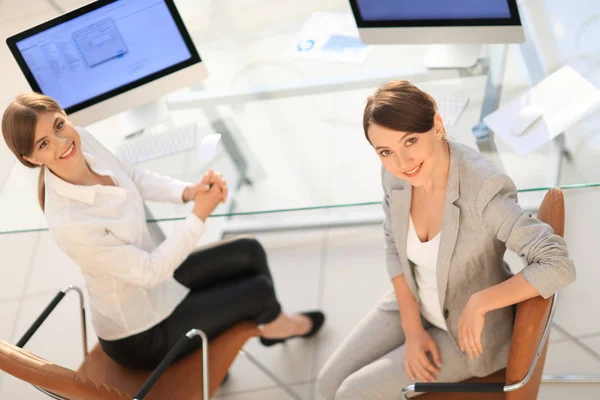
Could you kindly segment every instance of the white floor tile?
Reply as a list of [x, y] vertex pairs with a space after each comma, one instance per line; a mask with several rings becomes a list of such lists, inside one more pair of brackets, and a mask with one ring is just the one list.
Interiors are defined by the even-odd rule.
[[[290, 313], [317, 309], [317, 301], [323, 236], [323, 232], [303, 232], [305, 233], [267, 234], [258, 237], [266, 250], [278, 297], [285, 312]], [[296, 339], [284, 344], [266, 348], [259, 343], [258, 339], [253, 339], [244, 346], [250, 354], [285, 381], [290, 383], [310, 380], [315, 346], [319, 337], [310, 340]], [[232, 366], [231, 379], [221, 393], [227, 393], [258, 389], [270, 385], [271, 380], [241, 355]], [[286, 240], [280, 238], [285, 236]]]
[[555, 329], [551, 329], [550, 333], [549, 340], [551, 344], [554, 343], [561, 342], [567, 339], [560, 333]]
[[[291, 398], [283, 389], [271, 387], [264, 389], [237, 393], [223, 394], [219, 391], [215, 397], [215, 399], [231, 400], [286, 400]], [[292, 385], [292, 388], [302, 399], [309, 400], [310, 398], [311, 383], [302, 383], [304, 384]]]
[[327, 245], [322, 306], [329, 319], [327, 324], [319, 339], [319, 350], [313, 373], [315, 379], [321, 367], [353, 327], [374, 307], [381, 296], [391, 287], [385, 267], [385, 258], [383, 246], [383, 235], [381, 227], [365, 227], [330, 230]]
[[600, 363], [577, 346], [569, 342], [554, 343], [549, 346], [544, 370], [544, 374], [555, 375], [600, 375]]
[[38, 241], [38, 233], [24, 233], [20, 234], [8, 234], [0, 235], [0, 254], [2, 254], [2, 263], [0, 263], [0, 300], [10, 298], [18, 298], [22, 293], [24, 289], [31, 264], [32, 257], [35, 253], [35, 247]]
[[[25, 346], [28, 350], [40, 357], [66, 368], [77, 369], [83, 359], [83, 353], [79, 307], [79, 300], [75, 292], [69, 292]], [[51, 294], [29, 298], [25, 298], [16, 323], [16, 330], [13, 334], [13, 342], [21, 337], [41, 313], [55, 295]], [[88, 316], [88, 340], [90, 349], [98, 342]]]
[[36, 251], [33, 260], [31, 276], [25, 290], [25, 295], [29, 295], [44, 292], [51, 292], [58, 291], [70, 284], [76, 285], [84, 289], [84, 280], [80, 269], [57, 245], [48, 231], [40, 232], [40, 240]]
[[600, 333], [596, 336], [584, 339], [582, 339], [582, 342], [589, 346], [591, 348], [596, 352], [600, 354]]
[[[600, 376], [600, 362], [592, 357], [576, 346], [568, 342], [550, 344], [544, 370], [544, 374], [551, 375], [569, 375]], [[538, 399], [543, 400], [556, 400], [568, 398], [587, 400], [594, 400], [600, 398], [600, 384], [570, 383], [543, 383], [540, 388]], [[583, 342], [591, 347], [596, 351], [600, 351], [600, 337], [583, 339]]]
[[600, 396], [600, 384], [563, 384], [547, 383], [541, 385], [538, 395], [538, 400], [562, 400], [566, 399], [589, 400], [597, 400]]
[[285, 312], [289, 313], [314, 310], [318, 305], [319, 277], [322, 265], [322, 258], [324, 233], [320, 231], [310, 231], [294, 234], [287, 233], [285, 236], [291, 239], [286, 246], [280, 245], [273, 245], [268, 242], [264, 243], [265, 234], [258, 238], [265, 248], [267, 258], [273, 277], [278, 297]]
[[590, 318], [590, 310], [600, 309], [600, 298], [596, 282], [600, 281], [600, 268], [598, 268], [598, 261], [593, 250], [597, 248], [598, 231], [597, 227], [600, 220], [600, 209], [596, 206], [600, 200], [600, 191], [597, 187], [589, 189], [565, 190], [565, 239], [568, 245], [569, 253], [575, 264], [577, 275], [576, 281], [570, 286], [564, 289], [559, 294], [555, 322], [575, 336], [585, 335], [600, 332], [600, 318]]
[[12, 344], [12, 335], [16, 321], [17, 314], [18, 310], [19, 302], [18, 300], [13, 300], [0, 303], [0, 321], [2, 321], [2, 324], [0, 324], [0, 340], [7, 342]]
[[47, 400], [50, 398], [39, 391], [29, 384], [14, 377], [9, 375], [3, 375], [0, 384], [0, 398], [5, 399], [34, 400]]

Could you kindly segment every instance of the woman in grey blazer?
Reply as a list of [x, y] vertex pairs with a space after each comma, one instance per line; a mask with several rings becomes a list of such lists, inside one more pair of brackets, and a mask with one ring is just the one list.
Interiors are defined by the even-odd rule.
[[[506, 367], [514, 317], [511, 305], [539, 295], [546, 298], [575, 280], [575, 270], [564, 240], [553, 232], [549, 226], [524, 212], [518, 204], [516, 187], [512, 181], [479, 153], [463, 145], [448, 140], [434, 99], [406, 81], [393, 81], [377, 90], [368, 100], [364, 113], [363, 125], [366, 137], [381, 159], [385, 217], [384, 228], [388, 272], [394, 287], [350, 334], [326, 363], [319, 376], [319, 390], [324, 399], [398, 399], [402, 388], [414, 382], [456, 382], [475, 376], [484, 376]], [[504, 266], [503, 257], [507, 248], [526, 258], [528, 266], [514, 276]]]

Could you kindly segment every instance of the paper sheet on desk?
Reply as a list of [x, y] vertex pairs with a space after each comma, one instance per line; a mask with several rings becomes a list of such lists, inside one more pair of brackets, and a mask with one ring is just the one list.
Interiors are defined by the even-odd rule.
[[[491, 130], [498, 135], [521, 156], [527, 155], [572, 126], [587, 115], [600, 104], [600, 91], [594, 86], [569, 66], [565, 66], [543, 80], [524, 94], [485, 117], [484, 121]], [[519, 110], [530, 104], [538, 105], [542, 110], [543, 116], [537, 121], [521, 136], [514, 136], [508, 131]]]
[[362, 43], [354, 20], [351, 13], [346, 14], [338, 13], [315, 12], [303, 26], [288, 54], [292, 57], [357, 64], [364, 62], [370, 48]]

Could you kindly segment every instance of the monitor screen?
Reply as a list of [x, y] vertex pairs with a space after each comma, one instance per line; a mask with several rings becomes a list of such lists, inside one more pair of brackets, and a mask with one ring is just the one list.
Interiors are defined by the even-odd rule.
[[56, 99], [66, 112], [74, 112], [121, 93], [201, 61], [199, 56], [177, 11], [171, 0], [114, 0], [96, 2], [12, 37], [6, 41], [33, 89]]
[[456, 19], [493, 18], [506, 18], [510, 17], [510, 12], [507, 0], [455, 0], [453, 1], [443, 0], [358, 0], [359, 7], [364, 20], [401, 20]]
[[424, 26], [447, 25], [475, 25], [502, 24], [511, 25], [518, 21], [515, 0], [350, 0], [352, 6], [358, 17], [359, 26]]

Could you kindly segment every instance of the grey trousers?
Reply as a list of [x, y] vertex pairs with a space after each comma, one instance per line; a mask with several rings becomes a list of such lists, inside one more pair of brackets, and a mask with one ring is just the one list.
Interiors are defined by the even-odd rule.
[[[413, 384], [404, 368], [404, 347], [405, 337], [401, 325], [401, 317], [398, 311], [387, 311], [376, 307], [355, 327], [322, 368], [318, 380], [318, 390], [324, 400], [398, 400], [402, 398], [401, 391], [403, 387]], [[424, 320], [424, 326], [439, 348], [442, 366], [436, 382], [458, 382], [471, 377], [467, 365], [467, 355], [461, 353], [451, 340], [448, 333], [435, 327]]]

